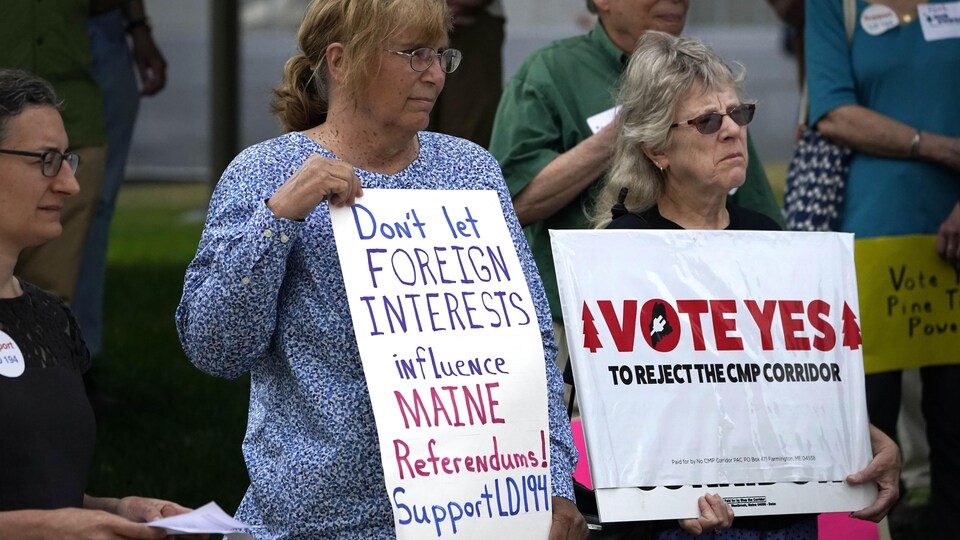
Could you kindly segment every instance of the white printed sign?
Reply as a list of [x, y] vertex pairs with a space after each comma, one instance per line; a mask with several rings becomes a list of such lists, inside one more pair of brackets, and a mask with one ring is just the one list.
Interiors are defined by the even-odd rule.
[[[852, 234], [700, 231], [551, 231], [566, 332], [574, 369], [592, 477], [603, 519], [656, 519], [695, 515], [697, 499], [707, 488], [665, 492], [666, 488], [638, 491], [638, 486], [707, 486], [729, 498], [764, 496], [763, 484], [790, 482], [823, 482], [827, 487], [864, 467], [870, 458]], [[871, 490], [842, 485], [824, 488], [839, 493], [843, 505], [806, 511], [854, 510], [873, 500]], [[737, 508], [738, 515], [802, 511], [785, 500], [778, 504]], [[605, 505], [605, 490], [620, 490], [617, 499], [644, 499], [644, 504]], [[812, 496], [807, 489], [805, 498], [830, 506], [837, 498]]]
[[545, 361], [538, 322], [531, 296], [495, 191], [383, 190], [369, 189], [354, 207], [330, 210], [358, 345], [377, 424], [387, 493], [393, 509], [398, 538], [547, 538], [552, 512]]

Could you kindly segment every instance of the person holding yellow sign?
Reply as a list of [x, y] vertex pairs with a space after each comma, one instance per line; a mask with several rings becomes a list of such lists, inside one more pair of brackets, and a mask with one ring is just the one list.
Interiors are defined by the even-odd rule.
[[[957, 334], [958, 320], [955, 309], [938, 308], [926, 298], [906, 303], [902, 277], [914, 272], [917, 286], [937, 268], [931, 263], [921, 269], [915, 257], [904, 258], [904, 250], [923, 241], [910, 235], [935, 235], [940, 231], [939, 255], [955, 265], [960, 259], [958, 233], [960, 186], [960, 110], [955, 106], [957, 86], [960, 80], [960, 5], [954, 1], [903, 0], [882, 2], [856, 2], [854, 33], [849, 40], [845, 31], [843, 3], [838, 0], [807, 0], [805, 38], [810, 120], [822, 135], [854, 150], [846, 181], [840, 230], [857, 234], [858, 275], [865, 270], [858, 263], [863, 242], [887, 243], [878, 253], [877, 262], [890, 263], [895, 292], [889, 296], [900, 305], [886, 307], [888, 315], [906, 315], [905, 335], [883, 349], [902, 345], [900, 362], [872, 368], [867, 357], [887, 335], [864, 326], [868, 408], [871, 421], [891, 436], [895, 436], [901, 399], [902, 367], [921, 364], [922, 404], [930, 450], [932, 512], [939, 517], [960, 515], [960, 412], [960, 351], [950, 345], [916, 352], [922, 343]], [[949, 520], [937, 520], [938, 538], [956, 538], [956, 532]], [[941, 303], [946, 306], [953, 302], [941, 282]], [[862, 307], [879, 299], [861, 297]]]
[[936, 246], [937, 251], [941, 258], [942, 258], [960, 271], [960, 200], [954, 206], [953, 210], [939, 228]]

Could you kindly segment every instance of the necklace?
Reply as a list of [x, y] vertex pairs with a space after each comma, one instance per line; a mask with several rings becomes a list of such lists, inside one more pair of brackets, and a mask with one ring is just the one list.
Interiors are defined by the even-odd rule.
[[908, 11], [902, 12], [898, 12], [899, 17], [902, 25], [908, 24], [912, 22], [916, 17], [918, 5], [927, 3], [927, 0], [922, 0], [915, 3], [910, 7]]

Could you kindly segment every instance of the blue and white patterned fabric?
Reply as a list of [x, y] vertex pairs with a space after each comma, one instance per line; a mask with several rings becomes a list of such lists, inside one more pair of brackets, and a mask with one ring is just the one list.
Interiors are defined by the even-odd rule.
[[838, 231], [840, 226], [845, 185], [852, 153], [850, 149], [825, 138], [813, 128], [808, 127], [802, 133], [787, 171], [784, 195], [784, 215], [787, 229], [797, 231]]
[[[251, 372], [251, 392], [247, 430], [243, 447], [251, 483], [236, 516], [253, 526], [250, 532], [258, 539], [318, 538], [367, 539], [395, 537], [391, 508], [385, 487], [375, 422], [355, 338], [326, 202], [321, 203], [303, 222], [275, 218], [264, 202], [313, 154], [336, 157], [301, 133], [290, 133], [248, 148], [235, 159], [222, 176], [212, 199], [197, 255], [187, 269], [183, 296], [175, 317], [183, 348], [195, 366], [213, 375], [231, 378]], [[355, 169], [364, 188], [417, 189], [485, 189], [497, 192], [535, 304], [544, 346], [548, 388], [553, 494], [572, 499], [572, 473], [577, 457], [562, 400], [563, 383], [555, 362], [556, 350], [549, 311], [538, 272], [515, 214], [497, 162], [485, 150], [467, 141], [435, 133], [421, 132], [419, 157], [406, 169], [391, 176]]]

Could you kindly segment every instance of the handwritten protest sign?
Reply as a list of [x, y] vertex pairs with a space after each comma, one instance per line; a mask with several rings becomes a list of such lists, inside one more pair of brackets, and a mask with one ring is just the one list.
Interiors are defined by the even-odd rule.
[[863, 317], [864, 357], [866, 373], [874, 373], [890, 370], [960, 362], [960, 269], [952, 267], [938, 257], [935, 250], [936, 237], [932, 235], [907, 236], [864, 239], [855, 241], [857, 273]]
[[[852, 236], [836, 234], [704, 231], [551, 231], [564, 319], [582, 413], [591, 473], [603, 519], [658, 519], [696, 515], [696, 498], [707, 490], [688, 487], [708, 485], [737, 504], [737, 515], [857, 509], [867, 505], [873, 494], [841, 483], [822, 497], [807, 489], [801, 503], [785, 488], [764, 489], [765, 485], [788, 482], [823, 482], [826, 487], [863, 468], [870, 460]], [[625, 489], [631, 504], [604, 506], [606, 490]], [[686, 486], [643, 490], [638, 486]]]
[[496, 193], [489, 191], [367, 190], [354, 207], [330, 211], [357, 340], [377, 424], [388, 497], [392, 505], [398, 538], [547, 538], [551, 519], [548, 419], [543, 347], [533, 302]]

